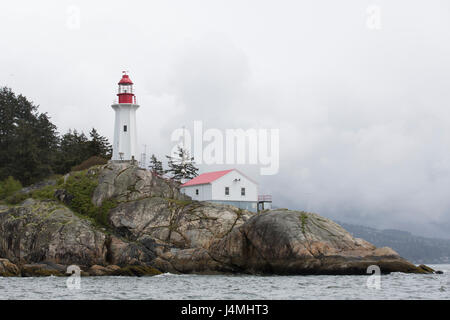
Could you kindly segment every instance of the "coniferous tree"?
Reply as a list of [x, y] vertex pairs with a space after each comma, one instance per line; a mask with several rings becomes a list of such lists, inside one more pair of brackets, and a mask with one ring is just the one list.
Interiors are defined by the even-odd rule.
[[80, 163], [85, 160], [90, 156], [88, 152], [88, 140], [84, 133], [79, 134], [77, 130], [70, 130], [61, 137], [59, 147], [55, 169], [56, 172], [62, 174], [69, 172], [72, 167]]
[[155, 174], [161, 176], [165, 173], [164, 169], [163, 168], [162, 161], [159, 161], [153, 153], [150, 160], [150, 162], [149, 169]]
[[110, 159], [112, 154], [112, 147], [107, 138], [100, 135], [95, 128], [92, 128], [91, 132], [89, 134], [91, 139], [88, 144], [88, 153], [92, 156], [98, 156], [106, 159]]
[[11, 89], [4, 87], [0, 89], [0, 181], [10, 176], [18, 180], [25, 186], [39, 181], [55, 173], [66, 174], [73, 167], [92, 157], [110, 158], [112, 148], [107, 139], [100, 135], [94, 127], [89, 134], [89, 140], [84, 133], [72, 130], [60, 137], [55, 126], [46, 113], [38, 113], [38, 107], [21, 95], [16, 95]]
[[51, 123], [46, 113], [39, 114], [36, 106], [31, 103], [22, 95], [16, 95], [8, 88], [5, 87], [0, 89], [0, 179], [2, 180], [9, 176], [13, 176], [25, 185], [36, 182], [52, 173], [52, 164], [58, 143], [58, 138], [55, 126]]
[[166, 156], [168, 159], [168, 165], [169, 169], [165, 172], [171, 174], [172, 178], [177, 181], [181, 181], [187, 179], [192, 179], [198, 175], [198, 169], [195, 165], [194, 158], [190, 156], [188, 151], [183, 148], [179, 146], [176, 156]]
[[95, 128], [93, 128], [90, 133], [90, 141], [84, 133], [80, 133], [76, 130], [70, 130], [61, 137], [59, 145], [59, 153], [58, 160], [55, 165], [55, 172], [63, 174], [69, 172], [73, 167], [92, 157], [100, 157], [106, 159], [110, 158], [112, 149], [107, 139], [99, 134]]

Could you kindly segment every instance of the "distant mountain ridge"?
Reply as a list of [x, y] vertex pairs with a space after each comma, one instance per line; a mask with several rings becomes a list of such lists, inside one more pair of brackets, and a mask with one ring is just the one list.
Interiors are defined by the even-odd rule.
[[408, 260], [418, 264], [423, 263], [433, 264], [446, 263], [450, 263], [450, 239], [428, 238], [414, 235], [409, 232], [400, 230], [390, 229], [381, 230], [369, 227], [339, 222], [336, 222], [340, 225], [355, 237], [364, 239], [378, 247], [382, 247], [385, 246], [390, 247], [399, 253], [399, 255]]

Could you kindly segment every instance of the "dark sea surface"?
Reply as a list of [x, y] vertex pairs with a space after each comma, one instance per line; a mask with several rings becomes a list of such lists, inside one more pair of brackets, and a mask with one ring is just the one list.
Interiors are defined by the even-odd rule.
[[[377, 279], [369, 276], [256, 276], [238, 275], [234, 276], [214, 275], [182, 275], [164, 274], [152, 277], [81, 277], [79, 289], [75, 288], [69, 289], [67, 285], [68, 278], [61, 277], [17, 278], [0, 278], [0, 299], [180, 299], [450, 299], [450, 264], [442, 265], [430, 265], [436, 270], [442, 270], [445, 274], [420, 275], [397, 273], [381, 276], [378, 289], [373, 286], [378, 282], [370, 282]], [[372, 287], [366, 286], [368, 279]]]

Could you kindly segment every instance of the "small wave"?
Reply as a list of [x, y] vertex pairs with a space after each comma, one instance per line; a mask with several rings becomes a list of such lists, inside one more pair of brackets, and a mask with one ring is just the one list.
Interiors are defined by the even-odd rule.
[[158, 277], [166, 277], [177, 276], [181, 276], [178, 274], [173, 274], [169, 272], [165, 273], [164, 273], [157, 275], [153, 276], [157, 278]]

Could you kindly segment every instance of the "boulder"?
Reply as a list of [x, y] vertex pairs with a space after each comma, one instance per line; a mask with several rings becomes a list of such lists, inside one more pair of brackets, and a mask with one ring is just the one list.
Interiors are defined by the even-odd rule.
[[89, 268], [88, 272], [90, 276], [106, 276], [114, 274], [116, 272], [121, 269], [119, 266], [115, 265], [102, 266], [98, 265], [94, 265]]
[[111, 275], [118, 276], [135, 276], [139, 277], [144, 276], [152, 276], [161, 274], [162, 273], [158, 270], [150, 266], [136, 265], [128, 265], [116, 270], [111, 273]]
[[66, 266], [58, 264], [48, 263], [34, 263], [30, 264], [25, 264], [21, 266], [21, 277], [31, 277], [52, 276], [65, 276]]
[[101, 168], [99, 175], [99, 183], [93, 195], [93, 203], [97, 206], [101, 206], [104, 201], [113, 198], [119, 202], [136, 200], [155, 196], [174, 199], [187, 199], [187, 196], [180, 193], [177, 184], [173, 181], [164, 179], [154, 175], [149, 171], [127, 162], [111, 162]]
[[20, 271], [18, 267], [14, 264], [9, 261], [8, 259], [4, 259], [0, 258], [0, 277], [16, 276], [20, 275]]
[[127, 265], [122, 267], [115, 265], [102, 266], [98, 265], [94, 265], [89, 268], [88, 272], [90, 276], [140, 276], [151, 276], [161, 274], [160, 271], [150, 266], [140, 265]]
[[66, 265], [74, 264], [85, 265], [91, 265], [105, 262], [106, 255], [106, 235], [95, 227], [90, 221], [79, 218], [71, 210], [55, 201], [39, 201], [33, 200], [0, 212], [0, 256], [7, 258], [12, 262], [21, 264], [40, 263], [44, 261]]
[[425, 265], [422, 264], [417, 267], [422, 270], [426, 273], [437, 273], [439, 272], [435, 272], [435, 270]]
[[74, 196], [70, 194], [64, 189], [56, 189], [54, 193], [55, 198], [59, 200], [61, 202], [67, 205], [70, 205], [71, 201], [73, 200]]
[[108, 272], [106, 268], [106, 267], [98, 265], [94, 265], [90, 267], [87, 272], [88, 272], [90, 276], [103, 276], [107, 274]]
[[121, 265], [119, 266], [130, 265], [149, 265], [155, 257], [154, 253], [151, 246], [149, 247], [142, 243], [136, 242], [130, 242], [115, 236], [109, 236], [106, 241], [107, 251], [106, 262], [110, 264]]

